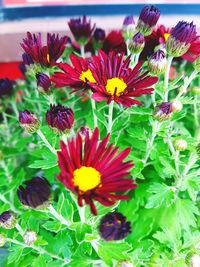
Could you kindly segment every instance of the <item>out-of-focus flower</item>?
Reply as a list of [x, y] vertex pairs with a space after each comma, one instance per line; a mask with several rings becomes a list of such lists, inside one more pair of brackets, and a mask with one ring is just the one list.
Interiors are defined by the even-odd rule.
[[0, 234], [0, 247], [3, 247], [4, 246], [6, 242], [6, 238], [4, 234]]
[[60, 146], [62, 151], [58, 151], [58, 164], [60, 168], [60, 172], [58, 179], [70, 190], [78, 196], [78, 204], [83, 207], [83, 201], [90, 206], [91, 212], [96, 216], [97, 211], [93, 201], [95, 200], [106, 206], [111, 206], [118, 200], [125, 200], [129, 198], [128, 196], [116, 194], [119, 192], [125, 192], [136, 187], [132, 179], [126, 179], [130, 174], [130, 170], [133, 166], [132, 162], [130, 161], [123, 162], [130, 152], [129, 147], [116, 155], [118, 148], [114, 148], [112, 144], [107, 146], [109, 139], [109, 134], [103, 140], [99, 142], [99, 131], [97, 127], [91, 136], [87, 133], [84, 141], [79, 133], [72, 140], [68, 140], [67, 144], [61, 141]]
[[31, 246], [32, 245], [37, 241], [38, 237], [37, 238], [37, 233], [33, 231], [27, 230], [23, 236], [24, 241], [27, 245]]
[[144, 35], [138, 32], [138, 34], [137, 32], [129, 42], [129, 49], [131, 53], [136, 54], [141, 53], [145, 45], [145, 42]]
[[71, 63], [72, 61], [72, 66], [66, 63], [61, 63], [59, 64], [59, 68], [65, 72], [61, 73], [63, 72], [57, 72], [52, 76], [51, 80], [55, 83], [57, 87], [61, 87], [68, 86], [72, 88], [73, 88], [72, 92], [82, 91], [84, 93], [88, 90], [89, 86], [88, 87], [88, 82], [90, 83], [94, 83], [96, 82], [93, 76], [91, 71], [88, 66], [88, 62], [85, 58], [80, 58], [72, 54], [70, 57]]
[[115, 50], [119, 53], [124, 52], [125, 54], [126, 50], [126, 44], [122, 35], [122, 32], [120, 31], [112, 30], [106, 37], [103, 46], [102, 50], [107, 53], [108, 53], [113, 50]]
[[16, 217], [14, 213], [10, 211], [6, 211], [1, 214], [0, 215], [0, 226], [6, 229], [11, 229], [15, 227], [16, 223], [17, 222]]
[[43, 94], [47, 94], [50, 93], [51, 81], [49, 77], [49, 76], [44, 73], [37, 73], [36, 75], [37, 83], [37, 87], [39, 92]]
[[104, 30], [99, 28], [96, 28], [93, 35], [93, 40], [92, 42], [95, 50], [99, 50], [98, 49], [102, 48], [106, 35]]
[[194, 254], [194, 256], [193, 254], [190, 260], [190, 266], [193, 267], [200, 267], [200, 256], [198, 254]]
[[87, 17], [85, 16], [81, 17], [83, 18], [71, 19], [68, 23], [69, 27], [76, 41], [81, 45], [86, 45], [92, 35], [93, 32], [95, 28], [95, 24], [93, 25], [91, 25], [91, 20], [87, 19]]
[[176, 139], [174, 142], [174, 146], [176, 150], [181, 151], [182, 151], [186, 150], [187, 146], [187, 142], [185, 140], [181, 139]]
[[88, 134], [90, 139], [92, 136], [92, 132], [90, 128], [86, 126], [82, 126], [79, 130], [78, 132], [82, 139], [82, 142], [85, 142], [86, 137]]
[[11, 96], [13, 93], [13, 89], [14, 81], [12, 81], [8, 79], [0, 79], [0, 98], [7, 97]]
[[99, 230], [101, 235], [103, 239], [107, 241], [120, 240], [125, 238], [131, 231], [131, 227], [130, 222], [128, 222], [126, 221], [126, 217], [122, 214], [118, 212], [111, 212], [107, 214], [101, 219], [101, 221], [99, 226]]
[[123, 36], [125, 40], [131, 39], [133, 37], [135, 28], [135, 22], [133, 16], [126, 16], [123, 22], [122, 31]]
[[38, 130], [40, 126], [40, 122], [39, 120], [33, 112], [28, 110], [25, 110], [19, 113], [19, 123], [22, 128], [29, 133], [33, 133], [37, 131]]
[[198, 72], [200, 72], [200, 54], [194, 62], [194, 69]]
[[148, 68], [151, 73], [155, 75], [159, 75], [164, 73], [166, 69], [166, 65], [167, 63], [165, 53], [163, 50], [158, 50], [152, 54], [148, 60]]
[[141, 102], [140, 102], [134, 98], [138, 97], [144, 94], [151, 94], [154, 88], [148, 88], [157, 82], [159, 78], [155, 77], [147, 76], [147, 72], [140, 76], [141, 70], [142, 62], [137, 64], [135, 68], [132, 71], [129, 67], [130, 61], [130, 57], [127, 57], [124, 61], [124, 55], [122, 52], [119, 56], [117, 52], [113, 51], [106, 55], [103, 51], [99, 51], [98, 56], [94, 56], [92, 61], [89, 66], [89, 67], [96, 82], [95, 84], [90, 83], [90, 86], [94, 89], [93, 93], [92, 98], [99, 102], [106, 100], [108, 104], [113, 101], [126, 107], [130, 107], [135, 104], [141, 105]]
[[181, 111], [183, 107], [182, 103], [181, 102], [181, 101], [175, 99], [171, 101], [172, 103], [172, 112], [176, 113]]
[[192, 42], [189, 49], [188, 50], [182, 57], [183, 59], [188, 61], [190, 62], [194, 62], [194, 61], [200, 54], [200, 36], [197, 36], [195, 40], [193, 41]]
[[154, 116], [157, 120], [162, 121], [164, 121], [168, 119], [172, 116], [172, 103], [170, 102], [164, 102], [162, 103], [156, 107], [156, 110]]
[[34, 63], [37, 63], [46, 66], [51, 66], [56, 64], [56, 62], [61, 56], [64, 51], [68, 36], [62, 37], [60, 39], [59, 35], [47, 33], [47, 44], [43, 46], [42, 43], [41, 36], [40, 32], [38, 35], [32, 34], [28, 32], [26, 37], [21, 44], [22, 47], [27, 55], [32, 59]]
[[136, 29], [140, 32], [145, 36], [146, 36], [150, 35], [153, 31], [154, 28], [160, 16], [160, 11], [154, 6], [153, 5], [151, 6], [146, 5], [141, 11], [137, 24]]
[[48, 181], [43, 177], [35, 177], [30, 180], [24, 182], [24, 187], [23, 185], [19, 186], [18, 191], [17, 189], [17, 194], [20, 201], [23, 205], [33, 208], [41, 208], [47, 204], [49, 200], [51, 193], [51, 187]]
[[68, 108], [65, 107], [59, 104], [57, 105], [50, 105], [50, 111], [49, 109], [46, 113], [46, 120], [49, 126], [56, 134], [65, 133], [69, 133], [69, 132], [73, 125], [74, 121], [74, 113], [72, 109]]
[[184, 21], [179, 21], [177, 25], [173, 28], [169, 37], [166, 43], [166, 50], [169, 55], [175, 57], [179, 57], [186, 53], [190, 47], [192, 42], [196, 39], [196, 26], [192, 23], [194, 22], [189, 23]]

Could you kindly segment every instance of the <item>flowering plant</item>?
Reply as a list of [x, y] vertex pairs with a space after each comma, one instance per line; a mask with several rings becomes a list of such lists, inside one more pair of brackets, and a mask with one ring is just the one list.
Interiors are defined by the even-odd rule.
[[[1, 266], [29, 267], [50, 266], [88, 267], [97, 266], [119, 267], [132, 266], [142, 267], [171, 266], [175, 267], [200, 266], [199, 202], [200, 180], [199, 164], [200, 150], [200, 123], [199, 119], [200, 89], [200, 60], [199, 39], [194, 23], [181, 21], [172, 29], [156, 25], [161, 13], [155, 6], [147, 6], [143, 8], [136, 24], [132, 16], [125, 18], [121, 31], [106, 33], [85, 17], [70, 20], [68, 24], [75, 39], [47, 33], [47, 45], [41, 43], [41, 35], [28, 33], [21, 45], [24, 50], [23, 61], [24, 80], [14, 82], [7, 79], [0, 80], [0, 105], [1, 109], [0, 124], [1, 129], [0, 158], [0, 244], [4, 253], [1, 259]], [[185, 61], [191, 48], [194, 62]]]

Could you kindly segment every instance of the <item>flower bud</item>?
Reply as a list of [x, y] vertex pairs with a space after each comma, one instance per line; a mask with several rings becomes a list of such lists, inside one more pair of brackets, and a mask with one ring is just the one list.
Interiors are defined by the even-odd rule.
[[181, 139], [177, 139], [176, 141], [175, 139], [174, 145], [175, 149], [179, 151], [183, 151], [186, 150], [187, 146], [187, 142], [185, 140]]
[[72, 109], [68, 108], [65, 107], [59, 104], [57, 105], [50, 105], [50, 111], [49, 109], [46, 113], [46, 120], [49, 126], [56, 134], [61, 133], [69, 133], [69, 132], [73, 125], [74, 121], [74, 114]]
[[7, 97], [11, 96], [13, 93], [13, 88], [14, 82], [8, 79], [0, 79], [0, 98]]
[[145, 45], [145, 40], [144, 35], [138, 32], [139, 33], [136, 33], [130, 41], [129, 44], [129, 48], [130, 52], [134, 54], [138, 54], [141, 53]]
[[17, 222], [16, 217], [13, 212], [9, 211], [6, 211], [1, 214], [0, 215], [0, 226], [6, 229], [11, 229], [15, 227], [16, 223]]
[[200, 267], [200, 256], [197, 254], [195, 254], [191, 257], [190, 262], [190, 266], [193, 267]]
[[190, 47], [191, 44], [194, 39], [195, 39], [196, 35], [196, 26], [192, 23], [194, 22], [188, 23], [184, 21], [180, 21], [172, 30], [170, 35], [166, 43], [166, 50], [169, 55], [175, 57], [179, 57], [186, 53]]
[[40, 126], [40, 122], [39, 120], [32, 111], [26, 110], [19, 113], [19, 123], [22, 128], [29, 133], [33, 133], [37, 131], [38, 130]]
[[101, 48], [102, 48], [104, 40], [105, 40], [106, 34], [105, 36], [105, 31], [103, 29], [97, 28], [96, 29], [94, 32], [93, 37], [93, 45], [95, 50], [97, 50]]
[[48, 181], [43, 177], [35, 177], [30, 180], [24, 182], [24, 186], [20, 185], [17, 191], [17, 194], [20, 201], [23, 205], [33, 208], [37, 208], [40, 209], [45, 207], [48, 203], [50, 198], [51, 192], [51, 187]]
[[193, 64], [194, 65], [194, 69], [198, 72], [200, 72], [200, 54], [196, 59]]
[[153, 5], [151, 6], [146, 5], [142, 10], [140, 14], [139, 19], [137, 24], [136, 29], [145, 36], [147, 36], [151, 34], [152, 33], [155, 26], [160, 16], [160, 11], [154, 6]]
[[170, 102], [165, 102], [161, 103], [158, 107], [157, 105], [154, 115], [154, 118], [158, 120], [159, 121], [164, 121], [168, 119], [172, 116], [172, 103]]
[[176, 113], [181, 111], [183, 107], [182, 103], [178, 100], [174, 99], [173, 101], [172, 99], [172, 112]]
[[82, 126], [79, 130], [79, 132], [78, 132], [81, 137], [82, 141], [84, 142], [86, 138], [87, 134], [89, 138], [91, 138], [93, 133], [92, 132], [90, 128], [86, 126]]
[[100, 233], [103, 239], [107, 241], [118, 240], [124, 239], [131, 231], [131, 227], [130, 222], [128, 222], [126, 221], [126, 217], [121, 214], [122, 213], [115, 212], [111, 212], [107, 214], [106, 214], [101, 220], [99, 228]]
[[164, 73], [166, 69], [166, 65], [167, 63], [165, 54], [163, 50], [157, 50], [156, 52], [152, 54], [148, 60], [148, 68], [151, 73], [155, 75], [159, 75]]
[[44, 73], [37, 73], [36, 75], [37, 83], [37, 87], [39, 92], [43, 94], [48, 94], [50, 91], [51, 84], [51, 80], [50, 80], [49, 76]]
[[24, 235], [23, 238], [25, 243], [30, 246], [31, 245], [32, 245], [36, 242], [38, 238], [36, 232], [28, 230], [27, 230]]
[[117, 267], [134, 267], [132, 263], [128, 261], [121, 261], [123, 262], [119, 262], [117, 265]]
[[133, 16], [126, 16], [123, 22], [122, 31], [123, 36], [125, 40], [131, 39], [133, 37], [135, 28], [135, 22]]
[[192, 93], [195, 95], [200, 95], [200, 87], [195, 86], [195, 87], [192, 88]]
[[4, 234], [0, 234], [0, 247], [3, 247], [4, 246], [6, 242], [6, 238]]

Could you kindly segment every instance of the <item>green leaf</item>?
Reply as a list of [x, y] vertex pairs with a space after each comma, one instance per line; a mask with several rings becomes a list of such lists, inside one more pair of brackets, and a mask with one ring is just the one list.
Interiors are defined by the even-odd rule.
[[21, 256], [23, 252], [23, 248], [19, 248], [15, 247], [15, 250], [10, 253], [9, 252], [8, 260], [8, 264], [12, 263], [13, 262], [17, 262], [19, 261]]
[[74, 210], [73, 206], [68, 199], [64, 194], [65, 193], [61, 193], [59, 197], [58, 203], [57, 206], [57, 212], [69, 221], [72, 222], [73, 222], [73, 218]]
[[46, 260], [45, 262], [45, 257], [43, 255], [39, 255], [32, 263], [32, 267], [47, 267]]
[[55, 157], [56, 158], [49, 160], [51, 159], [36, 160], [31, 164], [28, 166], [29, 168], [40, 169], [40, 168], [46, 170], [44, 169], [49, 169], [54, 167], [57, 166], [57, 158]]
[[62, 228], [62, 224], [60, 222], [56, 221], [49, 221], [43, 224], [43, 228], [44, 228], [49, 231], [53, 232], [57, 232], [56, 233], [60, 231]]

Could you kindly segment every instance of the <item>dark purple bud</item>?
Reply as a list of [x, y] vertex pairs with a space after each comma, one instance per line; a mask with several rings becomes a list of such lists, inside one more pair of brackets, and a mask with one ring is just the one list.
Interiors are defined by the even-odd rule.
[[132, 40], [130, 40], [129, 45], [129, 49], [131, 53], [137, 54], [141, 53], [145, 45], [145, 40], [144, 35], [139, 32], [137, 33], [133, 36]]
[[122, 213], [114, 212], [110, 212], [102, 218], [100, 223], [99, 230], [101, 235], [103, 239], [107, 241], [120, 240], [125, 238], [131, 231], [131, 227], [130, 222], [128, 222], [126, 221], [126, 217], [121, 214]]
[[134, 34], [135, 28], [135, 22], [133, 16], [128, 16], [126, 17], [125, 17], [122, 28], [122, 33], [125, 40], [128, 40], [132, 38]]
[[51, 82], [51, 81], [48, 75], [47, 75], [43, 73], [38, 73], [36, 74], [37, 84], [38, 90], [40, 93], [47, 94], [50, 92]]
[[157, 50], [156, 52], [152, 54], [148, 60], [148, 68], [151, 73], [155, 75], [159, 75], [164, 73], [166, 69], [166, 65], [167, 63], [165, 53], [163, 50]]
[[57, 105], [50, 105], [50, 111], [49, 109], [46, 113], [46, 120], [49, 126], [56, 134], [59, 133], [69, 133], [69, 132], [73, 125], [74, 121], [74, 114], [72, 109], [68, 108], [65, 107], [59, 104]]
[[48, 202], [51, 194], [51, 187], [48, 181], [43, 177], [35, 177], [30, 180], [26, 181], [25, 181], [23, 185], [19, 186], [18, 191], [17, 189], [17, 194], [20, 201], [23, 205], [33, 208], [41, 208], [45, 206]]
[[189, 23], [184, 21], [179, 21], [177, 25], [173, 28], [169, 37], [166, 44], [166, 48], [167, 52], [170, 56], [177, 57], [181, 56], [187, 52], [190, 47], [191, 43], [195, 40], [197, 32], [196, 31], [196, 25], [193, 24], [193, 22]]
[[16, 223], [17, 222], [16, 217], [13, 212], [9, 211], [6, 211], [1, 214], [0, 215], [0, 226], [6, 229], [11, 229], [15, 227]]
[[173, 110], [172, 109], [172, 103], [170, 102], [164, 102], [162, 103], [156, 107], [156, 110], [154, 116], [157, 120], [162, 121], [164, 121], [170, 118], [172, 114]]
[[135, 22], [133, 16], [127, 16], [124, 18], [123, 25], [123, 26], [127, 26], [130, 25], [135, 24]]
[[12, 81], [8, 79], [0, 79], [0, 98], [6, 97], [7, 96], [11, 96], [13, 92], [13, 89], [14, 81]]
[[157, 22], [160, 16], [160, 11], [154, 6], [150, 6], [146, 5], [142, 10], [139, 17], [136, 29], [140, 32], [145, 36], [147, 36], [151, 34], [153, 30], [153, 29]]
[[106, 37], [105, 32], [103, 29], [97, 28], [96, 28], [93, 35], [93, 39], [97, 42], [103, 42], [105, 39], [105, 35]]
[[36, 117], [34, 113], [28, 110], [26, 110], [19, 113], [19, 121], [20, 125], [23, 129], [29, 133], [33, 133], [37, 131], [39, 129], [40, 125], [39, 119]]

